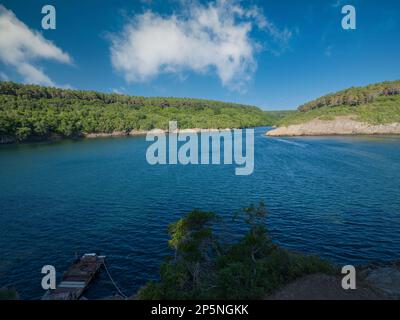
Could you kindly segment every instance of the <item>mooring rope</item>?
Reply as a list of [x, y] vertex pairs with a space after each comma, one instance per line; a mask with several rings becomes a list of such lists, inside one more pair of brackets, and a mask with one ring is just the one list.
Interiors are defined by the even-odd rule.
[[106, 265], [105, 261], [103, 261], [103, 264], [108, 275], [112, 283], [120, 295], [126, 299], [128, 298], [119, 288], [113, 279]]

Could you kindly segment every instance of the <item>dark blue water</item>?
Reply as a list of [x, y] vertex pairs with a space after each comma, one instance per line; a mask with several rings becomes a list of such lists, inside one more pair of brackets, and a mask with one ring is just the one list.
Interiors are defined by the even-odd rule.
[[[143, 138], [118, 138], [0, 146], [0, 285], [14, 284], [24, 299], [37, 299], [44, 293], [40, 286], [42, 265], [55, 265], [59, 277], [73, 260], [75, 253], [98, 252], [107, 255], [109, 268], [115, 279], [127, 294], [132, 294], [148, 280], [157, 278], [159, 264], [168, 253], [166, 244], [168, 224], [194, 208], [216, 211], [227, 218], [236, 209], [262, 200], [266, 203], [270, 213], [268, 223], [274, 241], [288, 248], [308, 253], [318, 254], [336, 263], [356, 263], [400, 259], [400, 137], [369, 137], [295, 138], [281, 139], [264, 137], [265, 128], [257, 128], [255, 142], [255, 170], [253, 175], [245, 177], [234, 176], [234, 166], [151, 166], [146, 163], [145, 152], [150, 143]], [[110, 295], [116, 291], [103, 273], [87, 296], [98, 297]], [[224, 230], [228, 238], [237, 234], [241, 226], [226, 225]]]

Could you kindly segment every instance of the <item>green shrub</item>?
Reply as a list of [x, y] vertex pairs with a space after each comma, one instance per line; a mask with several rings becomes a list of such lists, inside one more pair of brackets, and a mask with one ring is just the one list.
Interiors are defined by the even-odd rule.
[[292, 253], [272, 243], [265, 227], [265, 218], [267, 214], [265, 206], [261, 203], [257, 206], [251, 206], [234, 215], [235, 219], [241, 218], [248, 226], [248, 230], [240, 240], [235, 243], [221, 245], [213, 231], [213, 226], [218, 220], [216, 214], [195, 210], [169, 227], [170, 240], [169, 247], [174, 249], [174, 255], [160, 267], [160, 280], [156, 282], [150, 282], [138, 291], [139, 299], [260, 299], [287, 283], [305, 275], [319, 272], [331, 273], [333, 269], [328, 263], [314, 256], [306, 256]]

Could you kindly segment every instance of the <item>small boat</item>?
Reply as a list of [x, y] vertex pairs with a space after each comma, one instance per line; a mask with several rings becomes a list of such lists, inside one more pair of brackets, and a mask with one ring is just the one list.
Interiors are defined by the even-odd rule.
[[83, 255], [81, 258], [76, 260], [64, 274], [60, 282], [54, 290], [48, 290], [41, 300], [76, 300], [80, 299], [83, 293], [88, 287], [105, 262], [105, 256], [100, 256], [95, 253], [89, 253]]

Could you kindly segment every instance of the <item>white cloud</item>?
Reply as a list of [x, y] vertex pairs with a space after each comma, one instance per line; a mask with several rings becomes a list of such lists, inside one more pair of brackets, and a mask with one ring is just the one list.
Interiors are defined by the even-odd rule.
[[246, 8], [237, 2], [233, 1], [218, 0], [207, 5], [193, 3], [185, 10], [178, 15], [162, 16], [151, 11], [134, 16], [125, 26], [120, 34], [111, 36], [111, 60], [115, 69], [123, 74], [127, 82], [143, 82], [155, 77], [161, 73], [180, 73], [186, 70], [191, 70], [198, 73], [203, 73], [215, 71], [224, 86], [237, 90], [243, 89], [256, 69], [257, 65], [255, 55], [260, 46], [250, 35], [252, 31], [257, 28], [266, 31], [273, 39], [286, 45], [293, 34], [286, 29], [281, 31], [271, 22], [266, 19], [260, 9], [256, 7]]
[[69, 64], [71, 63], [71, 59], [69, 55], [61, 50], [50, 41], [46, 40], [39, 32], [30, 29], [14, 15], [12, 11], [8, 10], [2, 5], [0, 5], [0, 60], [5, 64], [14, 67], [19, 74], [23, 77], [25, 82], [46, 85], [55, 85], [53, 81], [47, 76], [41, 68], [35, 65], [36, 60], [47, 59]]

